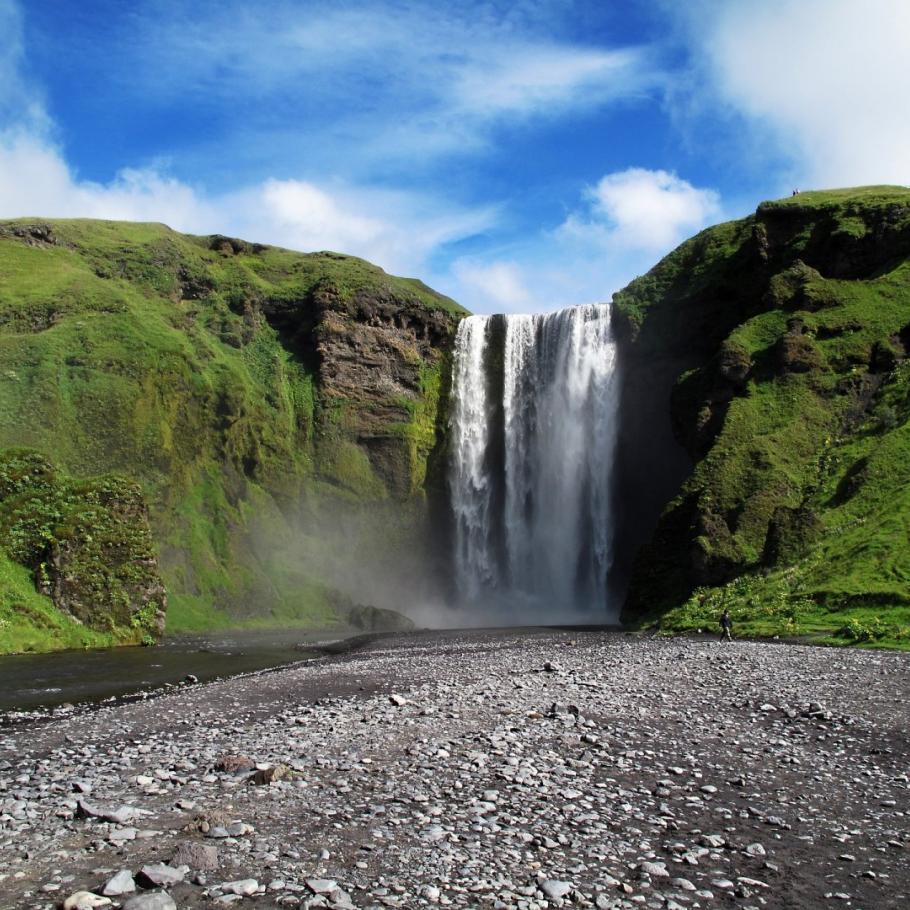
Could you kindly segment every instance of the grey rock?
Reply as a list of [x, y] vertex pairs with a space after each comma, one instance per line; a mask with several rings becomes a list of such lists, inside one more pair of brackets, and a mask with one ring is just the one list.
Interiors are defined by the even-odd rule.
[[165, 892], [161, 891], [154, 891], [137, 895], [130, 898], [123, 904], [123, 910], [177, 910], [177, 905], [173, 898]]
[[670, 877], [665, 863], [661, 862], [648, 861], [644, 861], [639, 864], [639, 871], [651, 877]]
[[129, 869], [124, 869], [117, 873], [107, 881], [102, 890], [102, 894], [106, 896], [116, 897], [135, 892], [136, 886], [132, 873]]
[[144, 887], [170, 887], [182, 881], [185, 876], [183, 871], [167, 864], [157, 863], [143, 866], [137, 876], [138, 883]]
[[338, 886], [336, 881], [327, 879], [322, 879], [310, 878], [305, 881], [306, 886], [315, 894], [329, 894], [336, 890]]
[[109, 898], [100, 896], [83, 890], [75, 892], [67, 897], [62, 904], [63, 910], [94, 910], [94, 908], [98, 908], [111, 906], [112, 902]]
[[175, 867], [186, 866], [193, 870], [201, 872], [208, 872], [215, 871], [219, 865], [219, 855], [218, 848], [213, 845], [203, 844], [196, 841], [183, 841], [178, 845], [170, 863]]
[[251, 878], [222, 883], [219, 889], [226, 893], [241, 896], [249, 896], [256, 893], [259, 888], [258, 880]]
[[557, 880], [546, 880], [540, 883], [540, 889], [549, 899], [554, 900], [561, 899], [565, 897], [574, 890], [575, 886], [572, 882]]

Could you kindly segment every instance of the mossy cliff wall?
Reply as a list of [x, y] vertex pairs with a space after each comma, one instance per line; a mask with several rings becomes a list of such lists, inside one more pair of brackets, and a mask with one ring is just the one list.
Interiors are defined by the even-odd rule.
[[674, 611], [667, 621], [683, 628], [706, 623], [722, 605], [734, 604], [746, 628], [775, 632], [827, 631], [891, 641], [910, 632], [910, 202], [910, 189], [870, 187], [806, 194], [761, 205], [752, 217], [711, 228], [691, 239], [613, 298], [625, 374], [619, 489], [624, 525], [618, 537], [645, 544], [631, 565], [625, 615], [629, 620]]
[[152, 533], [170, 600], [167, 628], [174, 630], [246, 624], [298, 623], [321, 627], [340, 622], [352, 598], [391, 607], [430, 585], [433, 491], [439, 488], [444, 433], [440, 417], [448, 391], [449, 357], [455, 327], [463, 310], [415, 280], [394, 278], [360, 259], [332, 253], [300, 254], [223, 237], [190, 237], [156, 224], [24, 220], [0, 225], [0, 448], [27, 447], [51, 458], [55, 466], [74, 478], [113, 474], [138, 484], [148, 504]]

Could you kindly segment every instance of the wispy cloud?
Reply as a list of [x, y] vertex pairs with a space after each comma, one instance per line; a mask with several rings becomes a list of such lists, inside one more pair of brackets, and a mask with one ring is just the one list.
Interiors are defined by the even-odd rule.
[[723, 214], [719, 194], [711, 188], [700, 188], [670, 172], [632, 168], [606, 175], [584, 191], [578, 205], [555, 230], [542, 230], [504, 253], [460, 259], [453, 264], [454, 295], [476, 311], [543, 311], [579, 303], [604, 301], [692, 233], [717, 220]]
[[903, 0], [774, 0], [761, 4], [739, 0], [723, 3], [703, 2], [688, 6], [687, 35], [702, 96], [701, 113], [705, 120], [731, 113], [741, 118], [724, 139], [727, 144], [739, 143], [748, 157], [751, 145], [772, 149], [790, 165], [786, 173], [768, 173], [765, 178], [770, 185], [784, 179], [815, 186], [837, 186], [884, 182], [910, 183], [910, 105], [906, 102], [910, 85], [910, 5]]
[[537, 308], [537, 302], [526, 286], [522, 268], [515, 262], [503, 260], [488, 262], [462, 258], [455, 261], [452, 266], [452, 273], [458, 285], [461, 298], [481, 302], [480, 309], [501, 312], [516, 312]]
[[50, 125], [38, 88], [23, 76], [25, 51], [21, 10], [15, 0], [0, 0], [0, 129], [15, 124], [20, 128], [45, 133]]
[[[108, 89], [160, 108], [190, 99], [203, 118], [210, 114], [213, 145], [240, 138], [248, 155], [250, 142], [268, 143], [272, 137], [298, 169], [332, 168], [369, 174], [397, 161], [424, 168], [438, 160], [486, 149], [491, 131], [505, 122], [552, 121], [571, 112], [642, 94], [661, 79], [646, 48], [585, 46], [559, 36], [552, 4], [471, 3], [456, 5], [408, 2], [308, 3], [271, 2], [267, 13], [238, 0], [200, 8], [179, 2], [139, 7], [129, 17], [120, 17], [105, 43], [110, 49], [97, 90], [103, 96]], [[230, 124], [220, 120], [225, 108], [235, 113]]]
[[646, 81], [641, 52], [633, 49], [611, 51], [555, 45], [534, 44], [508, 47], [504, 53], [475, 55], [456, 68], [451, 98], [455, 103], [455, 110], [480, 119], [531, 114], [552, 116], [561, 110], [605, 101], [641, 89]]
[[[460, 204], [461, 187], [449, 178], [439, 179], [453, 155], [470, 156], [488, 146], [502, 125], [547, 121], [642, 93], [659, 78], [643, 48], [581, 46], [560, 32], [565, 4], [540, 0], [462, 4], [455, 10], [430, 2], [318, 3], [272, 2], [267, 17], [240, 0], [198, 5], [163, 0], [96, 24], [105, 34], [83, 34], [64, 49], [95, 73], [96, 100], [161, 112], [176, 104], [206, 123], [211, 148], [167, 149], [175, 168], [126, 161], [108, 180], [86, 181], [69, 160], [27, 71], [20, 10], [14, 0], [0, 0], [0, 103], [0, 216], [75, 216], [161, 221], [191, 233], [225, 232], [304, 250], [332, 248], [367, 257], [391, 271], [428, 274], [433, 263], [442, 290], [457, 289], [498, 308], [537, 307], [539, 298], [523, 282], [520, 264], [462, 257], [452, 266], [448, 248], [499, 225], [502, 205], [494, 201]], [[261, 154], [260, 173], [228, 185], [208, 176], [226, 161]], [[211, 167], [186, 169], [188, 156], [211, 157]], [[92, 38], [105, 49], [102, 54], [78, 43]], [[420, 175], [434, 167], [438, 175], [429, 182]]]

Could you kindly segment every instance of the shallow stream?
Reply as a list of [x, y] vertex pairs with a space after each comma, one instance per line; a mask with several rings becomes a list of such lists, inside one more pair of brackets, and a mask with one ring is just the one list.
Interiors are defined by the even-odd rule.
[[171, 636], [155, 647], [127, 647], [93, 650], [75, 650], [42, 654], [0, 656], [0, 712], [16, 710], [27, 711], [69, 703], [79, 703], [117, 697], [180, 682], [190, 674], [201, 681], [285, 665], [317, 656], [319, 646], [339, 639], [328, 633], [311, 633], [298, 630], [247, 631]]

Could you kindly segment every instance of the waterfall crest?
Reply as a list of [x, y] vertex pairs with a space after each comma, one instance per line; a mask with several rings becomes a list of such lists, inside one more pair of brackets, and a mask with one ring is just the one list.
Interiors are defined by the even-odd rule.
[[471, 316], [460, 323], [456, 340], [453, 395], [451, 493], [456, 539], [456, 577], [460, 601], [468, 608], [475, 605], [503, 619], [553, 621], [584, 617], [593, 622], [616, 618], [607, 601], [607, 577], [611, 556], [610, 476], [615, 440], [616, 385], [614, 381], [615, 353], [608, 305], [585, 305], [543, 315]]

